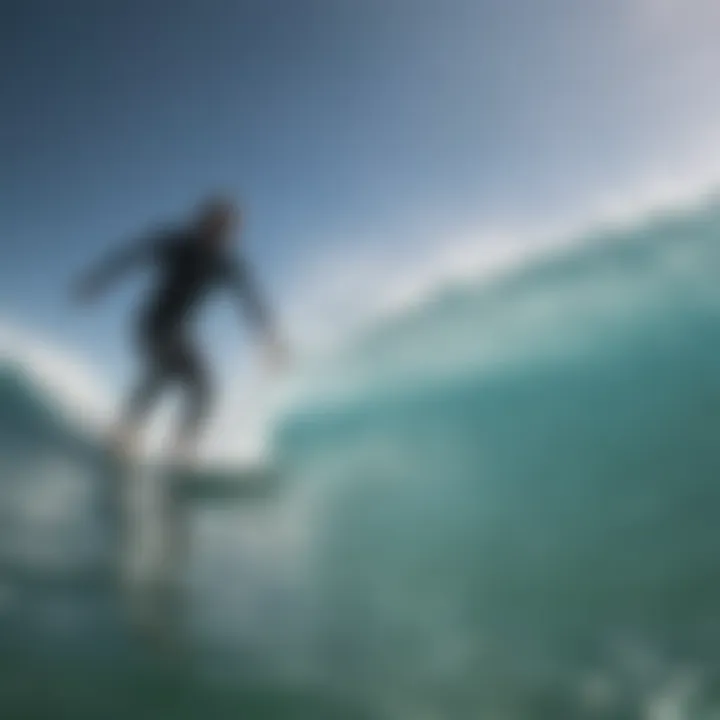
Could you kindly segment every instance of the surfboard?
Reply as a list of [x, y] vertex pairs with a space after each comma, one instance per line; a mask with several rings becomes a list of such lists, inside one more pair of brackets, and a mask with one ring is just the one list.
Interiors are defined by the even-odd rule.
[[273, 498], [279, 490], [279, 477], [277, 471], [268, 465], [240, 468], [205, 468], [169, 470], [169, 474], [179, 500], [189, 505], [234, 502], [258, 502]]

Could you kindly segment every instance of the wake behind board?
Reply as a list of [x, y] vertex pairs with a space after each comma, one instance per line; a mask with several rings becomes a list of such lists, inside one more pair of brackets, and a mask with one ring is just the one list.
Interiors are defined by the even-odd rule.
[[100, 468], [109, 545], [109, 564], [111, 576], [122, 614], [132, 630], [145, 635], [154, 632], [164, 611], [161, 606], [168, 601], [159, 601], [160, 595], [167, 596], [168, 578], [177, 574], [174, 568], [171, 572], [168, 560], [171, 545], [168, 534], [174, 513], [169, 513], [170, 501], [164, 474], [140, 459], [120, 455], [108, 450], [103, 453]]
[[263, 502], [275, 496], [278, 486], [276, 474], [265, 468], [179, 468], [167, 463], [122, 457], [107, 451], [102, 457], [101, 472], [108, 510], [107, 519], [112, 539], [111, 562], [117, 590], [131, 626], [145, 636], [157, 640], [176, 642], [182, 633], [184, 594], [183, 581], [192, 543], [191, 518], [194, 508], [237, 503]]

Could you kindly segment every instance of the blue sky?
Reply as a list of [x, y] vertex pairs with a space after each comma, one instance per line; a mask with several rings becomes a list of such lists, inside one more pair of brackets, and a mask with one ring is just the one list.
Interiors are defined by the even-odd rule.
[[[219, 187], [241, 197], [248, 214], [247, 251], [290, 330], [299, 339], [307, 328], [336, 327], [421, 275], [424, 282], [445, 266], [471, 264], [532, 243], [530, 230], [583, 219], [613, 203], [626, 205], [711, 184], [720, 176], [720, 104], [716, 90], [720, 67], [720, 13], [711, 0], [191, 0], [129, 0], [113, 4], [82, 0], [6, 0], [0, 9], [1, 209], [0, 316], [63, 344], [99, 368], [112, 386], [127, 382], [132, 364], [126, 348], [127, 318], [139, 283], [131, 282], [91, 313], [76, 313], [65, 301], [64, 292], [73, 273], [108, 248], [157, 221], [185, 215], [206, 192]], [[230, 375], [243, 355], [243, 333], [234, 331], [235, 316], [226, 303], [210, 311], [205, 331], [214, 342], [220, 372]]]

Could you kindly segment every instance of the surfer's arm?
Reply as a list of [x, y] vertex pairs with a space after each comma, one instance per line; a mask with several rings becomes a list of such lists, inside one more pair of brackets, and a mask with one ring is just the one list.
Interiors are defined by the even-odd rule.
[[229, 278], [235, 294], [239, 297], [244, 315], [248, 320], [253, 330], [264, 346], [268, 363], [275, 369], [286, 364], [288, 353], [280, 335], [274, 318], [259, 288], [254, 276], [246, 265], [242, 262], [229, 265]]
[[275, 337], [275, 325], [267, 304], [261, 292], [254, 276], [244, 262], [234, 262], [228, 266], [228, 278], [235, 295], [239, 298], [243, 313], [252, 327], [253, 331], [265, 338]]
[[151, 261], [156, 257], [165, 243], [163, 236], [155, 235], [112, 252], [96, 265], [92, 267], [79, 277], [74, 287], [74, 294], [81, 299], [91, 299], [105, 291], [112, 283], [118, 280], [130, 271]]

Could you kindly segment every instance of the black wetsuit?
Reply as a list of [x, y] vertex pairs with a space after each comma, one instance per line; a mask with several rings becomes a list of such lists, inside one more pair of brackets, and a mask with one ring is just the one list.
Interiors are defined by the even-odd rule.
[[137, 340], [145, 368], [142, 379], [131, 395], [125, 411], [125, 421], [133, 425], [142, 419], [170, 382], [178, 382], [187, 391], [187, 404], [181, 428], [182, 436], [192, 437], [196, 434], [209, 409], [212, 395], [206, 365], [194, 341], [189, 335], [189, 319], [211, 291], [224, 286], [237, 293], [253, 325], [258, 329], [267, 330], [270, 324], [269, 317], [261, 300], [252, 277], [244, 262], [206, 242], [192, 230], [161, 232], [152, 238], [114, 256], [86, 281], [86, 286], [96, 290], [130, 267], [142, 263], [149, 263], [155, 266], [158, 276], [156, 288], [140, 311], [137, 324]]

